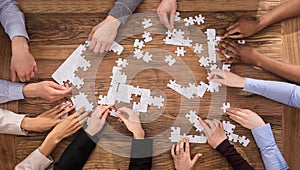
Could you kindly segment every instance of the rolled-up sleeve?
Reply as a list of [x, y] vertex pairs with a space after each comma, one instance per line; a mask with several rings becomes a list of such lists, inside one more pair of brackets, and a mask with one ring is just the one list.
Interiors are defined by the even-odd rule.
[[11, 40], [16, 36], [22, 36], [28, 39], [29, 41], [29, 37], [26, 30], [25, 22], [23, 13], [22, 13], [17, 5], [17, 2], [14, 0], [1, 0], [0, 3], [0, 21], [5, 30], [5, 31], [9, 36]]

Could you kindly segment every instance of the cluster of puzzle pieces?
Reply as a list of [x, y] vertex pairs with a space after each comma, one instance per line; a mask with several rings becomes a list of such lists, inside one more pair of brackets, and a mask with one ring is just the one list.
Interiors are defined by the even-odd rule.
[[250, 140], [243, 135], [244, 136], [240, 136], [234, 133], [234, 131], [236, 127], [236, 126], [232, 124], [228, 121], [222, 121], [223, 125], [225, 131], [229, 141], [236, 142], [234, 143], [238, 142], [244, 146], [245, 148], [250, 142]]
[[203, 96], [208, 88], [209, 88], [209, 85], [205, 84], [204, 82], [200, 82], [200, 85], [191, 84], [191, 82], [188, 87], [183, 87], [174, 80], [170, 80], [167, 86], [175, 91], [180, 94], [189, 99], [196, 97], [203, 97]]
[[[250, 140], [243, 135], [244, 136], [240, 136], [234, 133], [236, 126], [232, 124], [228, 121], [222, 121], [222, 122], [224, 129], [229, 141], [234, 142], [238, 142], [244, 146], [245, 148], [250, 142]], [[197, 132], [201, 133], [204, 129], [200, 123], [199, 122], [199, 117], [196, 112], [192, 110], [187, 114], [185, 116], [196, 129]], [[181, 130], [180, 127], [171, 127], [171, 135], [169, 138], [171, 142], [177, 142], [181, 140], [181, 139], [187, 135], [181, 135], [180, 130]], [[189, 135], [187, 136], [189, 139], [191, 143], [206, 143], [207, 141], [207, 137], [202, 133], [201, 136], [195, 135]], [[227, 107], [228, 107], [228, 105], [224, 106]]]
[[[112, 72], [110, 87], [108, 91], [107, 96], [100, 95], [99, 97], [98, 104], [104, 105], [105, 104], [115, 104], [116, 102], [121, 103], [119, 102], [130, 103], [132, 100], [132, 95], [139, 96], [140, 96], [140, 102], [138, 103], [134, 102], [133, 105], [133, 110], [135, 110], [139, 112], [147, 112], [148, 108], [148, 105], [156, 106], [156, 107], [160, 108], [164, 106], [164, 99], [162, 96], [158, 97], [150, 95], [151, 91], [148, 89], [141, 88], [132, 86], [133, 85], [126, 84], [127, 79], [127, 75], [126, 74], [122, 72], [122, 68], [125, 68], [128, 64], [127, 60], [119, 58], [116, 62], [117, 64], [118, 65], [113, 67]], [[110, 113], [115, 116], [115, 111], [114, 111]]]
[[190, 143], [207, 143], [207, 139], [205, 135], [202, 134], [201, 136], [193, 135], [187, 135], [185, 134], [181, 135], [181, 128], [179, 127], [171, 127], [171, 137], [169, 137], [170, 141], [176, 143], [174, 142], [179, 142], [182, 138], [187, 137], [188, 137]]

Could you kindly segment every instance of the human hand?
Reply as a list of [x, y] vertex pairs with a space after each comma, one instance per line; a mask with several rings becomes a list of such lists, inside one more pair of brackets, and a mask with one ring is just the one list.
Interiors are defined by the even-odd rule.
[[71, 102], [66, 102], [68, 103], [63, 103], [58, 105], [51, 109], [45, 112], [34, 118], [25, 117], [21, 123], [21, 128], [28, 131], [43, 132], [45, 132], [49, 130], [56, 125], [61, 122], [61, 119], [60, 118], [65, 115], [72, 111], [75, 107], [75, 106], [68, 108], [66, 107], [70, 106]]
[[203, 156], [202, 155], [201, 153], [196, 154], [192, 160], [191, 161], [190, 150], [189, 142], [188, 138], [185, 138], [181, 139], [177, 144], [175, 148], [175, 145], [172, 145], [171, 152], [172, 157], [174, 161], [174, 165], [176, 170], [192, 170], [199, 157]]
[[236, 22], [232, 24], [227, 28], [226, 29], [227, 32], [224, 34], [223, 38], [231, 38], [235, 39], [248, 37], [255, 34], [256, 33], [263, 29], [264, 27], [260, 19], [261, 18], [257, 18], [254, 17], [250, 18], [242, 18], [240, 19]]
[[260, 53], [254, 48], [250, 46], [246, 45], [238, 44], [234, 42], [230, 42], [225, 40], [220, 42], [221, 49], [217, 50], [224, 54], [226, 54], [232, 57], [233, 59], [232, 61], [226, 62], [230, 64], [239, 63], [252, 64], [250, 65], [260, 66], [261, 64], [261, 59], [265, 56]]
[[216, 149], [218, 145], [222, 143], [227, 137], [224, 130], [223, 125], [220, 121], [215, 119], [213, 120], [207, 120], [203, 121], [200, 117], [199, 119], [199, 123], [203, 126], [205, 134], [207, 137], [209, 145], [214, 149]]
[[37, 70], [37, 66], [34, 58], [30, 52], [26, 38], [18, 36], [17, 36], [12, 39], [12, 52], [11, 65], [10, 67], [11, 71], [11, 75], [12, 81], [16, 81], [18, 75], [20, 81], [23, 82], [28, 81], [32, 78], [34, 77], [34, 72], [38, 71]]
[[111, 17], [110, 15], [106, 17], [106, 19], [94, 27], [89, 35], [88, 39], [92, 41], [91, 42], [89, 49], [94, 51], [94, 53], [104, 53], [105, 51], [109, 51], [111, 46], [117, 35], [118, 29], [120, 27], [121, 23], [120, 21], [112, 16]]
[[231, 119], [238, 123], [242, 126], [248, 129], [254, 129], [261, 126], [265, 125], [265, 123], [259, 115], [252, 111], [247, 109], [234, 108], [230, 108], [226, 110], [226, 114], [228, 114]]
[[71, 92], [73, 88], [68, 86], [66, 87], [55, 83], [51, 81], [41, 81], [43, 82], [35, 83], [31, 83], [23, 87], [23, 93], [25, 98], [35, 97], [39, 97], [44, 99], [50, 102], [54, 102], [63, 98], [69, 93]]
[[85, 130], [90, 136], [94, 136], [95, 134], [99, 133], [101, 129], [102, 129], [104, 125], [109, 112], [109, 108], [110, 109], [115, 105], [110, 105], [108, 106], [98, 106], [95, 110], [91, 115], [91, 118], [89, 123], [86, 129]]
[[245, 80], [244, 78], [237, 75], [228, 71], [224, 70], [214, 70], [209, 74], [210, 75], [206, 78], [210, 81], [216, 82], [231, 87], [243, 88], [245, 85]]
[[59, 142], [63, 139], [72, 135], [77, 132], [81, 127], [82, 129], [82, 125], [86, 120], [87, 115], [88, 117], [89, 112], [86, 112], [82, 114], [80, 113], [84, 112], [84, 108], [82, 108], [77, 112], [76, 112], [62, 121], [54, 127], [52, 131], [48, 134], [41, 146], [38, 148], [41, 153], [45, 156], [49, 156]]
[[[157, 13], [160, 20], [168, 30], [173, 31], [174, 27], [175, 15], [176, 17], [177, 4], [176, 0], [162, 0], [158, 8], [157, 9]], [[168, 19], [168, 13], [170, 16], [170, 22]]]
[[118, 109], [117, 114], [121, 121], [125, 124], [129, 131], [133, 133], [134, 139], [144, 139], [145, 134], [140, 122], [138, 113], [137, 112], [132, 110], [128, 108], [123, 107], [123, 108]]

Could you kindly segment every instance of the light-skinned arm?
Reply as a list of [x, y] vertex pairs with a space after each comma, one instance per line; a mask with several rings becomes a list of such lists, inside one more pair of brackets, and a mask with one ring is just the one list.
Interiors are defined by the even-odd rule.
[[197, 161], [202, 155], [201, 153], [196, 154], [193, 159], [191, 159], [190, 148], [190, 146], [188, 138], [186, 137], [187, 138], [182, 138], [175, 146], [173, 143], [171, 150], [171, 155], [173, 159], [175, 168], [177, 170], [190, 170], [194, 169], [194, 167]]
[[226, 114], [228, 114], [230, 118], [238, 123], [244, 127], [251, 130], [251, 131], [258, 146], [260, 150], [263, 161], [266, 169], [268, 170], [279, 169], [284, 170], [288, 170], [289, 168], [279, 149], [276, 144], [272, 131], [270, 124], [266, 124], [260, 116], [254, 112], [250, 110], [238, 108], [231, 108], [227, 109]]
[[[157, 13], [160, 20], [168, 30], [173, 31], [177, 7], [177, 1], [175, 0], [162, 0], [158, 8], [157, 9]], [[169, 20], [168, 18], [169, 16]]]
[[267, 98], [283, 103], [287, 105], [292, 106], [299, 108], [300, 108], [300, 86], [293, 84], [284, 82], [274, 81], [260, 80], [248, 78], [244, 78], [230, 72], [222, 70], [213, 70], [209, 76], [208, 75], [208, 80], [211, 81], [217, 82], [230, 87], [242, 88], [242, 90], [260, 95], [261, 95]]
[[298, 0], [289, 0], [277, 6], [272, 10], [266, 14], [256, 18], [242, 18], [240, 19], [236, 22], [232, 24], [226, 29], [228, 31], [224, 34], [224, 38], [243, 38], [251, 36], [268, 26], [274, 23], [290, 18], [295, 17], [300, 15], [300, 1]]
[[134, 11], [137, 7], [142, 1], [143, 0], [117, 0], [113, 8], [109, 13], [105, 20], [100, 23], [94, 27], [93, 28], [88, 38], [91, 42], [89, 49], [94, 51], [96, 53], [103, 53], [109, 51], [110, 48], [117, 35], [118, 30], [121, 25], [125, 23], [129, 16], [131, 16]]
[[53, 130], [49, 133], [43, 142], [40, 147], [33, 152], [26, 158], [15, 167], [16, 170], [27, 169], [46, 169], [52, 162], [51, 160], [47, 158], [59, 143], [65, 138], [75, 133], [81, 128], [82, 128], [82, 125], [86, 120], [87, 115], [90, 113], [86, 112], [84, 114], [80, 114], [85, 110], [83, 108], [76, 112], [55, 126]]

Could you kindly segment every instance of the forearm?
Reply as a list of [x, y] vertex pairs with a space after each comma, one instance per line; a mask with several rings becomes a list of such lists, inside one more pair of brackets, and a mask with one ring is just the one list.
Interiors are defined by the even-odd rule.
[[85, 164], [91, 153], [94, 149], [97, 141], [93, 141], [91, 136], [87, 135], [83, 129], [80, 129], [78, 133], [71, 143], [64, 152], [60, 158], [59, 161], [54, 164], [54, 168], [55, 170], [64, 169], [82, 169], [82, 168]]
[[300, 87], [296, 85], [288, 83], [275, 81], [257, 80], [258, 79], [245, 78], [245, 85], [243, 89], [245, 91], [257, 94], [276, 101], [279, 102], [292, 106], [299, 108], [300, 108]]
[[0, 80], [0, 103], [3, 103], [11, 101], [16, 100], [24, 99], [23, 92], [23, 88], [24, 84], [19, 83], [15, 83], [3, 80]]
[[279, 149], [276, 144], [271, 128], [270, 124], [265, 124], [267, 125], [261, 126], [259, 127], [251, 130], [255, 140], [260, 150], [261, 154], [265, 167], [267, 170], [280, 169], [289, 169], [288, 165], [287, 164], [279, 150]]
[[299, 84], [300, 84], [300, 66], [298, 65], [287, 64], [270, 58], [262, 55], [263, 56], [257, 56], [257, 66], [262, 68], [266, 70], [283, 78], [296, 83]]
[[114, 6], [109, 13], [109, 15], [113, 16], [114, 18], [119, 19], [122, 23], [123, 24], [127, 21], [128, 17], [132, 15], [132, 14], [135, 10], [137, 7], [143, 0], [117, 0]]
[[274, 23], [281, 21], [285, 19], [291, 18], [300, 15], [300, 1], [298, 0], [289, 0], [285, 2], [276, 7], [268, 13], [260, 17], [260, 21], [263, 26], [264, 27], [265, 27]]
[[236, 150], [233, 145], [232, 146], [226, 138], [219, 146], [217, 146], [216, 150], [221, 153], [222, 156], [225, 156], [228, 162], [233, 168], [234, 169], [238, 170], [240, 169], [247, 170], [251, 170], [253, 169], [248, 162], [244, 159], [243, 158]]
[[134, 139], [132, 140], [131, 157], [129, 167], [130, 170], [141, 169], [148, 169], [150, 170], [152, 166], [152, 147], [153, 143], [152, 139]]
[[21, 36], [26, 38], [29, 39], [28, 35], [26, 31], [24, 16], [22, 12], [20, 10], [17, 5], [17, 2], [13, 0], [4, 0], [0, 2], [0, 20], [6, 32], [9, 36], [11, 40], [16, 36]]

